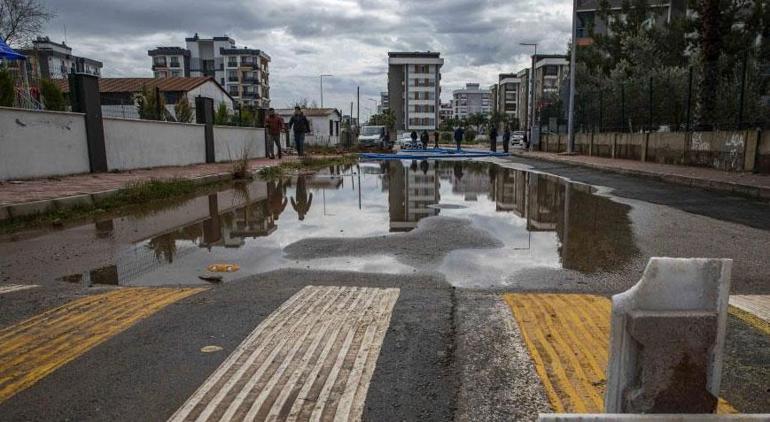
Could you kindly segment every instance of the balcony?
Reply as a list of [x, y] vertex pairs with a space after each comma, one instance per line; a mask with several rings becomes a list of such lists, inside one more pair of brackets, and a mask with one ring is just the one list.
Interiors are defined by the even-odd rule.
[[256, 92], [247, 91], [243, 93], [243, 98], [255, 99], [259, 99], [260, 97], [258, 93]]
[[239, 82], [239, 79], [237, 75], [228, 75], [227, 77], [227, 81], [230, 82]]

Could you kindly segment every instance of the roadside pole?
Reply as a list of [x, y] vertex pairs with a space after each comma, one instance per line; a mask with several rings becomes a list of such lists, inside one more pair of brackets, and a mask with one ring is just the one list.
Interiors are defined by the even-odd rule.
[[568, 132], [567, 153], [570, 154], [574, 153], [574, 111], [576, 67], [576, 54], [577, 46], [576, 42], [577, 22], [576, 16], [577, 0], [573, 0], [572, 27], [572, 41], [571, 50], [570, 73], [569, 103], [568, 122]]

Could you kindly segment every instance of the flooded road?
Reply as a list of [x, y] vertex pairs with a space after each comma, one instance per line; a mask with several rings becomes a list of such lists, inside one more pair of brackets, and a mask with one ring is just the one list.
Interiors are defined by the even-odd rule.
[[[762, 230], [739, 227], [746, 232], [737, 238], [732, 223], [713, 229], [707, 242], [693, 242], [685, 226], [706, 218], [639, 201], [615, 198], [604, 189], [513, 166], [464, 161], [391, 161], [330, 168], [315, 174], [290, 177], [277, 181], [254, 181], [156, 209], [87, 222], [59, 230], [16, 234], [0, 240], [0, 282], [55, 284], [146, 286], [208, 284], [199, 278], [210, 264], [231, 263], [241, 266], [238, 272], [218, 273], [225, 281], [286, 268], [397, 274], [438, 273], [454, 286], [498, 289], [619, 291], [635, 283], [648, 255], [734, 257], [738, 262], [736, 274], [739, 288], [750, 288], [765, 275], [755, 255], [767, 258], [766, 248], [753, 248], [768, 238]], [[673, 224], [680, 233], [667, 232]]]

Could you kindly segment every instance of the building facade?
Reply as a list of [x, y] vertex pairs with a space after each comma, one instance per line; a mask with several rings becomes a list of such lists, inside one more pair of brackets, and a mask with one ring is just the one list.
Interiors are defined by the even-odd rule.
[[235, 46], [236, 42], [231, 38], [226, 36], [209, 38], [201, 38], [196, 34], [185, 39], [186, 48], [174, 47], [161, 47], [148, 51], [148, 55], [152, 57], [153, 72], [156, 78], [180, 76], [199, 77], [206, 76], [214, 78], [239, 105], [260, 108], [270, 107], [269, 65], [271, 57], [261, 50]]
[[482, 89], [478, 83], [467, 83], [465, 88], [453, 91], [453, 118], [460, 119], [466, 118], [471, 115], [480, 113], [490, 115], [492, 111], [492, 92], [488, 89]]
[[152, 58], [152, 69], [155, 78], [176, 77], [190, 77], [190, 51], [179, 47], [159, 47], [148, 51], [148, 55]]
[[510, 124], [515, 120], [519, 123], [513, 126], [522, 127], [519, 117], [520, 94], [522, 82], [520, 77], [517, 74], [509, 73], [507, 74], [500, 74], [498, 78], [497, 91], [497, 98], [496, 107], [497, 111], [506, 115]]
[[31, 79], [66, 79], [70, 73], [85, 73], [97, 76], [101, 76], [102, 63], [98, 61], [84, 57], [76, 56], [72, 54], [72, 48], [64, 43], [57, 43], [52, 41], [47, 37], [37, 37], [32, 43], [32, 47], [19, 50], [21, 53], [28, 57], [27, 64], [27, 69]]
[[445, 121], [452, 118], [453, 114], [453, 109], [451, 101], [450, 102], [442, 103], [440, 104], [439, 119], [439, 124], [440, 124]]
[[380, 103], [378, 106], [378, 113], [382, 113], [390, 108], [389, 101], [389, 97], [388, 92], [381, 92], [380, 95]]
[[535, 70], [534, 74], [535, 80], [534, 86], [535, 86], [535, 106], [536, 120], [543, 109], [559, 101], [561, 97], [561, 90], [564, 84], [569, 75], [569, 62], [565, 55], [538, 55], [535, 60]]
[[396, 130], [402, 131], [421, 130], [434, 130], [438, 127], [441, 89], [440, 85], [441, 75], [440, 70], [443, 65], [444, 61], [438, 52], [389, 52], [388, 89], [388, 100], [389, 106], [396, 116]]
[[[577, 39], [576, 41], [578, 45], [589, 45], [593, 43], [593, 39], [592, 34], [606, 34], [608, 30], [607, 25], [598, 15], [600, 4], [600, 0], [577, 0], [576, 10], [577, 20]], [[669, 1], [659, 1], [649, 5], [650, 13], [649, 20], [650, 24], [662, 25], [666, 23], [670, 23], [673, 18], [681, 16], [685, 14], [687, 10], [687, 0], [671, 0]], [[615, 12], [620, 13], [623, 4], [623, 0], [609, 0], [610, 8]]]
[[519, 124], [519, 128], [523, 129], [529, 127], [529, 112], [531, 86], [530, 69], [526, 68], [516, 73], [517, 80], [519, 78], [519, 87], [517, 97], [517, 110], [516, 114]]

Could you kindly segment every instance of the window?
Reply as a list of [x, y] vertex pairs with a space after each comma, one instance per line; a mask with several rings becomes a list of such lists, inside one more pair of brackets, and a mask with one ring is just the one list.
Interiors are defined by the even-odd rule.
[[237, 57], [228, 57], [228, 62], [227, 66], [230, 67], [236, 67], [238, 66]]
[[154, 56], [153, 59], [153, 65], [156, 66], [165, 67], [167, 62], [166, 61], [166, 56]]
[[544, 75], [547, 76], [558, 76], [558, 66], [554, 65], [547, 65], [545, 66], [544, 67]]
[[227, 73], [227, 78], [229, 82], [236, 82], [239, 80], [238, 76], [238, 72], [234, 70], [228, 70]]
[[334, 123], [331, 119], [329, 122], [329, 136], [334, 136]]
[[179, 57], [177, 56], [171, 56], [170, 59], [170, 67], [172, 67], [176, 68], [180, 67]]

